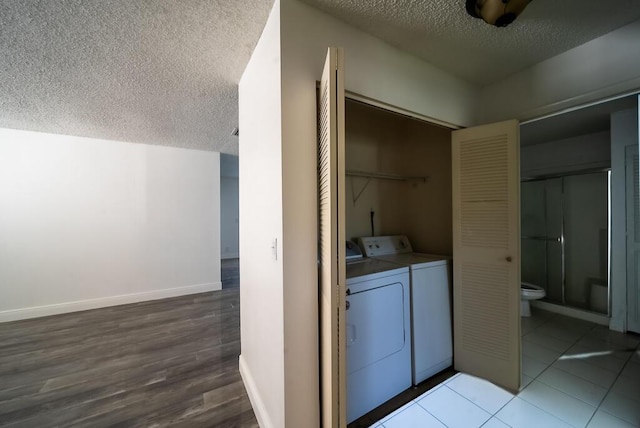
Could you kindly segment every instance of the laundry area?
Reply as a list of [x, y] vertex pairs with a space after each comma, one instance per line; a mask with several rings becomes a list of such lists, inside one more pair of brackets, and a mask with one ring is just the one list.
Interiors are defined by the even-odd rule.
[[346, 98], [345, 117], [345, 224], [347, 241], [346, 262], [346, 308], [347, 422], [351, 423], [411, 387], [417, 385], [452, 365], [452, 210], [451, 129]]

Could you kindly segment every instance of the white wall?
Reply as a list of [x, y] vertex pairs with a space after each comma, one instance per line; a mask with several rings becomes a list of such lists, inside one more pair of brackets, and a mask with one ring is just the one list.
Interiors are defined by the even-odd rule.
[[[259, 423], [262, 428], [279, 428], [285, 426], [285, 364], [283, 288], [282, 227], [283, 221], [281, 105], [280, 6], [276, 0], [271, 14], [239, 84], [239, 126], [241, 130], [239, 143], [240, 201], [240, 250], [241, 343], [240, 370]], [[313, 395], [317, 390], [317, 384], [309, 384], [306, 391], [306, 395]], [[271, 247], [273, 240], [278, 240], [277, 260]], [[300, 373], [301, 378], [307, 377], [307, 373]], [[317, 364], [312, 370], [317, 372]]]
[[221, 153], [220, 158], [220, 225], [221, 229], [220, 234], [221, 259], [235, 258], [239, 258], [239, 182], [238, 157]]
[[638, 108], [612, 113], [611, 118], [611, 254], [611, 313], [610, 328], [619, 331], [626, 331], [627, 287], [626, 222], [626, 177], [625, 150], [627, 146], [639, 144]]
[[520, 148], [521, 172], [521, 177], [532, 177], [580, 171], [588, 169], [603, 168], [609, 168], [611, 164], [611, 151], [610, 132], [605, 131], [566, 139], [525, 146]]
[[0, 321], [18, 319], [206, 291], [220, 288], [219, 214], [219, 157], [218, 153], [12, 130], [0, 128]]
[[[282, 86], [282, 196], [284, 282], [285, 414], [287, 427], [318, 427], [319, 413], [318, 378], [317, 239], [316, 82], [320, 77], [328, 46], [345, 47], [346, 79], [346, 90], [427, 116], [458, 125], [468, 125], [473, 122], [475, 98], [478, 92], [475, 87], [340, 21], [296, 0], [281, 0]], [[241, 138], [246, 129], [241, 124]], [[241, 249], [241, 260], [246, 259]], [[240, 159], [244, 161], [241, 146]]]
[[484, 87], [481, 92], [478, 114], [479, 124], [511, 118], [527, 119], [558, 111], [615, 95], [640, 89], [640, 20], [624, 27], [535, 65], [500, 82]]

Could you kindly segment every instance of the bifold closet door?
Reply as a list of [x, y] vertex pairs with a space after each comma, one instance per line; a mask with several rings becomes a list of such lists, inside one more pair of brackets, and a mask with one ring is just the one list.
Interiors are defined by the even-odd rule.
[[318, 112], [318, 142], [319, 248], [320, 265], [319, 278], [320, 333], [321, 423], [323, 428], [346, 428], [346, 355], [345, 312], [346, 298], [345, 253], [346, 249], [344, 189], [345, 170], [344, 157], [344, 120], [343, 51], [338, 48], [329, 48], [320, 86]]
[[519, 121], [513, 120], [455, 131], [452, 135], [452, 162], [454, 301], [454, 366], [456, 370], [486, 379], [513, 392], [519, 391], [520, 381], [520, 228]]

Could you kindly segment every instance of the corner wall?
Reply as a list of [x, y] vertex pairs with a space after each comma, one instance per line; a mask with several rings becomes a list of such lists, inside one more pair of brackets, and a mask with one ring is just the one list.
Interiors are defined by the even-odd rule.
[[[283, 224], [281, 106], [280, 3], [276, 0], [263, 32], [239, 84], [239, 204], [240, 208], [239, 225], [240, 256], [241, 342], [240, 371], [259, 424], [263, 428], [285, 428], [285, 352], [284, 333], [282, 231]], [[314, 385], [307, 385], [306, 395], [315, 393]], [[301, 377], [309, 375], [301, 372]]]
[[8, 321], [220, 289], [219, 210], [219, 153], [4, 129], [0, 130], [0, 321]]
[[281, 0], [282, 84], [282, 145], [283, 269], [284, 292], [285, 400], [286, 427], [300, 427], [311, 428], [319, 426], [319, 395], [317, 253], [317, 166], [316, 83], [319, 79], [329, 46], [343, 47], [345, 51], [346, 77], [346, 89], [357, 94], [423, 115], [456, 125], [469, 125], [473, 123], [477, 91], [475, 87], [330, 16], [296, 0]]

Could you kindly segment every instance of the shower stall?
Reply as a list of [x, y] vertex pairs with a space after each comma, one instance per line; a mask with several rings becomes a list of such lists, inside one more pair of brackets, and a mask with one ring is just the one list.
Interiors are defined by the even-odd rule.
[[546, 291], [545, 300], [551, 303], [607, 315], [609, 314], [610, 243], [610, 171], [597, 171], [550, 177], [523, 179], [521, 185], [521, 255], [522, 259], [521, 270], [522, 281], [542, 286]]

